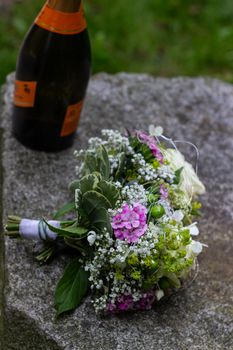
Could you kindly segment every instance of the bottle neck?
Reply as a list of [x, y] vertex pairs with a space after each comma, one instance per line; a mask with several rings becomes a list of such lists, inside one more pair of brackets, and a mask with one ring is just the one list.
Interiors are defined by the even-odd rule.
[[80, 8], [81, 2], [81, 0], [48, 0], [47, 2], [49, 7], [62, 12], [71, 13], [78, 12]]

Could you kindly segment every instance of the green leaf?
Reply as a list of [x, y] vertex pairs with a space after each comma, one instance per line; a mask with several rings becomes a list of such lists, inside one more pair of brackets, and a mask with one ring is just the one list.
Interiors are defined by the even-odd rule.
[[111, 227], [109, 216], [107, 210], [104, 208], [98, 208], [94, 210], [91, 215], [90, 222], [92, 226], [98, 229], [102, 229], [107, 228], [108, 232], [111, 232], [112, 228]]
[[88, 231], [88, 229], [84, 227], [77, 225], [77, 223], [76, 223], [71, 226], [69, 226], [63, 229], [66, 232], [76, 235], [81, 236], [85, 235]]
[[130, 146], [134, 149], [136, 149], [140, 144], [140, 143], [137, 137], [133, 136], [130, 136], [129, 138]]
[[181, 284], [180, 280], [178, 278], [175, 274], [176, 273], [169, 272], [165, 272], [164, 274], [165, 278], [166, 276], [170, 284], [170, 286], [177, 288], [180, 288]]
[[121, 153], [119, 159], [119, 164], [115, 174], [115, 178], [116, 180], [120, 178], [121, 177], [124, 170], [125, 163], [126, 159], [126, 157], [125, 153]]
[[137, 137], [132, 137], [128, 140], [130, 140], [130, 144], [135, 151], [137, 153], [141, 153], [144, 157], [146, 161], [146, 162], [150, 163], [151, 162], [155, 159], [149, 147], [141, 142], [139, 140]]
[[88, 278], [89, 274], [83, 269], [80, 263], [76, 257], [66, 268], [64, 273], [57, 286], [55, 294], [55, 303], [57, 311], [57, 316], [63, 313], [74, 309], [80, 305], [89, 288], [89, 283]]
[[96, 191], [88, 191], [83, 195], [81, 203], [82, 208], [85, 212], [88, 217], [90, 218], [91, 215], [95, 209], [102, 208], [108, 209], [112, 207], [111, 204], [107, 198], [100, 193]]
[[83, 238], [83, 234], [84, 236], [88, 231], [88, 229], [84, 227], [78, 226], [76, 222], [71, 225], [64, 228], [58, 228], [51, 225], [45, 220], [44, 221], [51, 231], [56, 233], [60, 236], [65, 237], [75, 237], [79, 236], [79, 238]]
[[182, 171], [184, 167], [182, 167], [180, 168], [175, 171], [175, 175], [174, 184], [178, 184], [177, 185], [180, 183], [180, 179]]
[[110, 172], [110, 165], [107, 151], [106, 150], [102, 145], [101, 147], [97, 148], [96, 153], [94, 154], [87, 153], [84, 159], [84, 172], [86, 175], [96, 173], [100, 173], [103, 178], [107, 180], [108, 178], [109, 180]]
[[144, 157], [147, 163], [153, 162], [154, 158], [154, 157], [151, 150], [150, 150], [149, 146], [148, 146], [145, 144], [141, 144], [139, 150], [140, 154], [141, 152]]
[[96, 185], [97, 186], [99, 179], [96, 175], [92, 174], [87, 174], [89, 175], [86, 175], [79, 180], [76, 180], [72, 182], [69, 186], [69, 190], [70, 189], [73, 191], [77, 190], [75, 189], [80, 189], [82, 194], [83, 194], [88, 191], [95, 189]]
[[75, 210], [75, 204], [73, 200], [72, 202], [70, 202], [66, 204], [60, 209], [58, 210], [54, 216], [54, 220], [56, 220], [62, 217], [66, 214], [74, 210]]
[[99, 181], [98, 177], [95, 175], [91, 174], [83, 177], [80, 181], [80, 189], [82, 194], [86, 193], [88, 191], [95, 189]]
[[81, 253], [86, 253], [84, 254], [88, 253], [88, 248], [84, 244], [83, 245], [84, 241], [76, 238], [70, 237], [65, 237], [64, 240], [66, 244], [74, 249], [78, 250]]
[[71, 192], [74, 192], [75, 190], [80, 188], [80, 180], [75, 180], [71, 182], [68, 187]]
[[159, 287], [163, 290], [167, 290], [165, 289], [171, 288], [173, 287], [173, 283], [172, 285], [170, 281], [167, 277], [162, 277], [159, 281]]
[[95, 155], [91, 154], [87, 153], [89, 154], [86, 154], [84, 161], [84, 166], [85, 174], [89, 174], [99, 170], [98, 168], [98, 164], [97, 159]]
[[112, 207], [114, 208], [118, 199], [119, 199], [119, 192], [115, 185], [113, 183], [103, 180], [99, 182], [97, 187], [96, 190], [99, 190], [108, 200], [111, 204]]
[[110, 165], [107, 151], [106, 151], [105, 147], [102, 146], [99, 150], [99, 171], [101, 175], [102, 175], [104, 179], [108, 180], [110, 175]]

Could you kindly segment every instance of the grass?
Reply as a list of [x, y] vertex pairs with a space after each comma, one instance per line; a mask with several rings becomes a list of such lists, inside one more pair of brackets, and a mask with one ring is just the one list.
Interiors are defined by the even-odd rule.
[[[118, 0], [112, 3], [107, 0], [84, 0], [85, 7], [93, 49], [93, 72], [105, 71], [110, 73], [114, 73], [119, 71], [152, 73], [157, 76], [171, 76], [186, 75], [190, 76], [207, 75], [233, 82], [233, 4], [232, 0], [172, 0], [168, 1], [154, 0]], [[15, 61], [19, 46], [26, 32], [45, 0], [24, 0], [20, 3], [16, 4], [8, 15], [0, 17], [0, 84], [4, 81], [6, 74], [15, 69]]]

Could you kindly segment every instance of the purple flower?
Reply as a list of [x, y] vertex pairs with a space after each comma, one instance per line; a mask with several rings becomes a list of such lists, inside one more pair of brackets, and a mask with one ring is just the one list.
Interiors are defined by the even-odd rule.
[[163, 199], [167, 199], [168, 197], [168, 189], [163, 185], [161, 185], [160, 188], [160, 194], [162, 198]]
[[151, 141], [151, 137], [144, 132], [142, 131], [136, 131], [136, 134], [139, 139], [142, 143], [146, 143], [146, 144], [150, 142]]
[[154, 141], [153, 143], [151, 143], [148, 145], [154, 156], [162, 165], [163, 162], [163, 155], [158, 147]]
[[107, 306], [107, 312], [112, 313], [117, 313], [132, 310], [150, 310], [155, 300], [155, 294], [152, 290], [147, 292], [143, 293], [140, 299], [136, 302], [133, 301], [133, 298], [131, 294], [125, 295], [125, 294], [118, 296], [115, 303], [116, 304], [110, 303]]
[[153, 291], [149, 291], [149, 292], [144, 293], [139, 301], [134, 304], [134, 309], [141, 310], [147, 310], [151, 309], [152, 306], [155, 300], [155, 293]]
[[141, 131], [137, 131], [136, 134], [138, 138], [140, 141], [141, 142], [147, 145], [150, 149], [155, 158], [162, 164], [164, 159], [162, 153], [157, 145], [157, 144], [153, 136], [150, 136], [145, 133]]
[[106, 311], [107, 309], [107, 312], [111, 313], [115, 313], [116, 311], [116, 305], [112, 303], [108, 303], [107, 306]]
[[133, 304], [133, 299], [132, 295], [119, 295], [117, 299], [115, 303], [116, 304], [110, 303], [107, 306], [107, 311], [110, 313], [116, 313], [125, 311], [130, 310], [134, 309], [133, 308], [134, 302]]
[[147, 208], [139, 203], [134, 203], [131, 207], [127, 204], [123, 204], [122, 208], [118, 210], [117, 214], [113, 218], [111, 225], [114, 231], [115, 237], [121, 240], [125, 240], [126, 239], [129, 243], [133, 243], [137, 242], [140, 237], [144, 234], [147, 229], [147, 223], [146, 225], [147, 217]]
[[132, 295], [123, 295], [119, 297], [118, 297], [116, 305], [118, 310], [121, 311], [125, 311], [131, 309], [132, 309], [133, 304], [133, 300]]

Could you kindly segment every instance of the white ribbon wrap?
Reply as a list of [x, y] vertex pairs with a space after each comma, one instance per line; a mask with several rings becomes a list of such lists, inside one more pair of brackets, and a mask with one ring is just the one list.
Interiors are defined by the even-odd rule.
[[[22, 219], [19, 226], [19, 232], [22, 238], [30, 240], [54, 240], [58, 237], [56, 233], [51, 231], [44, 221], [40, 220], [36, 220]], [[60, 225], [59, 221], [48, 221], [48, 223], [52, 226], [59, 228], [61, 226]]]

